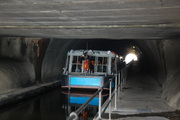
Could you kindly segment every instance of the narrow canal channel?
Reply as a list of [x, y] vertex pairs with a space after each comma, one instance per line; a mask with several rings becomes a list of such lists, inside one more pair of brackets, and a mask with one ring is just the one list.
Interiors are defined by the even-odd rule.
[[59, 88], [52, 90], [49, 92], [24, 101], [10, 106], [5, 107], [0, 109], [0, 120], [66, 120], [66, 117], [65, 112], [63, 106], [63, 95], [60, 88]]
[[[78, 91], [71, 93], [66, 90], [61, 91], [63, 90], [61, 88], [57, 88], [52, 90], [47, 93], [42, 94], [21, 102], [11, 105], [3, 107], [0, 108], [0, 120], [66, 120], [71, 112], [75, 111], [79, 106], [91, 97], [91, 96], [94, 92], [93, 91], [87, 92], [88, 91], [82, 92]], [[89, 107], [84, 110], [79, 116], [80, 119], [87, 120], [91, 120], [96, 114], [98, 110], [98, 97], [97, 97], [90, 103]], [[109, 94], [104, 94], [102, 98], [104, 102], [108, 95]]]

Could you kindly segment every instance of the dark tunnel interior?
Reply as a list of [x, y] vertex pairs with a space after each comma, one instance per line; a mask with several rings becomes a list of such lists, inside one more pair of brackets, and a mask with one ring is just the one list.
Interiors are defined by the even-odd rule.
[[129, 70], [138, 70], [142, 74], [148, 74], [154, 78], [162, 88], [162, 99], [166, 101], [166, 103], [176, 109], [180, 109], [180, 105], [179, 72], [179, 63], [180, 59], [179, 54], [179, 40], [127, 40], [105, 39], [52, 39], [32, 38], [10, 37], [1, 37], [0, 40], [1, 49], [0, 52], [0, 63], [1, 87], [0, 92], [4, 93], [13, 89], [23, 88], [24, 87], [39, 83], [44, 83], [56, 80], [61, 78], [61, 76], [65, 62], [67, 52], [72, 49], [76, 50], [77, 49], [107, 50], [110, 50], [124, 57], [125, 56], [132, 51], [136, 51], [138, 56], [138, 60], [137, 64], [132, 64]]

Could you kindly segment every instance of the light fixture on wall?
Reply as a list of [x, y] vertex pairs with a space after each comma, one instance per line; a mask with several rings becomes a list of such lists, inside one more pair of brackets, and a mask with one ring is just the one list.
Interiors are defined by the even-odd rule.
[[126, 55], [125, 60], [126, 64], [128, 64], [132, 61], [137, 61], [138, 59], [137, 55], [133, 53], [130, 53]]

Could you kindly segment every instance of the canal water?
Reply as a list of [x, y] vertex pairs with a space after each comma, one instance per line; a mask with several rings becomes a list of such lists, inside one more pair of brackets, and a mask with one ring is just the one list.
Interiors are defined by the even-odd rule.
[[[79, 106], [92, 96], [93, 92], [78, 92], [80, 91], [73, 92], [63, 91], [59, 88], [55, 88], [57, 89], [52, 90], [47, 93], [42, 94], [21, 102], [8, 106], [2, 108], [1, 106], [0, 111], [0, 120], [66, 120], [69, 115], [72, 111], [74, 111], [79, 108]], [[96, 114], [98, 110], [98, 97], [93, 99], [88, 108], [85, 109], [79, 116], [80, 120], [91, 120]], [[106, 93], [103, 97], [103, 102], [107, 98], [107, 94]]]

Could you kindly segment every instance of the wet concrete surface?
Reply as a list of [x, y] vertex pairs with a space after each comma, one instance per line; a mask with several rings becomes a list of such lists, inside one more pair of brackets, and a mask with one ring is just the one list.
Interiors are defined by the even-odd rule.
[[0, 106], [8, 105], [11, 104], [19, 102], [32, 97], [36, 95], [38, 95], [46, 92], [57, 87], [60, 87], [60, 80], [55, 80], [57, 81], [53, 81], [48, 83], [38, 83], [35, 85], [23, 88], [16, 89], [12, 89], [8, 91], [1, 93], [0, 94]]
[[[150, 119], [155, 120], [180, 120], [180, 111], [172, 111], [174, 112], [169, 112], [153, 113], [145, 113], [139, 114], [127, 115], [123, 115], [113, 114], [113, 115], [112, 119], [125, 120], [137, 120], [135, 119], [140, 120], [152, 120]], [[108, 118], [108, 114], [104, 114], [103, 118], [104, 116], [104, 118]]]
[[[174, 109], [166, 104], [161, 97], [162, 90], [161, 86], [153, 77], [148, 74], [144, 73], [143, 74], [138, 71], [130, 71], [127, 80], [126, 84], [123, 90], [120, 94], [119, 98], [117, 101], [117, 109], [114, 108], [114, 101], [112, 104], [112, 119], [125, 120], [180, 120], [180, 112]], [[104, 120], [108, 118], [108, 110], [106, 110], [106, 112], [103, 116]]]

